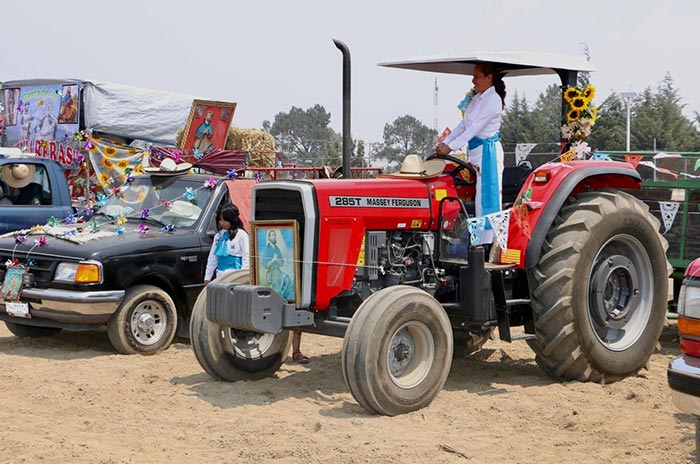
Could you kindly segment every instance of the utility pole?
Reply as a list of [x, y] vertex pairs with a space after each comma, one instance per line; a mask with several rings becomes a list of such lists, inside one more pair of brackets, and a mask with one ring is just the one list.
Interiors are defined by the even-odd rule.
[[626, 151], [629, 152], [630, 150], [630, 125], [631, 107], [633, 103], [633, 99], [637, 97], [637, 93], [633, 92], [622, 92], [620, 95], [622, 96], [626, 103], [627, 120], [626, 123]]
[[433, 128], [435, 132], [435, 140], [439, 136], [438, 127], [438, 93], [439, 89], [438, 86], [437, 77], [435, 77], [434, 84], [434, 101], [433, 99], [434, 109]]

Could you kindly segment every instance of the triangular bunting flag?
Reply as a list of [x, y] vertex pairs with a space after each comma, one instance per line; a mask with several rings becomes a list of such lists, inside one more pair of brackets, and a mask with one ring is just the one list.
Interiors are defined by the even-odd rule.
[[508, 228], [510, 216], [510, 210], [502, 211], [486, 216], [494, 231], [496, 240], [499, 246], [503, 250], [507, 250], [508, 240]]
[[572, 161], [575, 155], [576, 155], [576, 151], [572, 149], [571, 149], [561, 155], [560, 158], [562, 162], [567, 162]]
[[605, 153], [601, 152], [595, 152], [591, 157], [590, 159], [596, 161], [612, 161], [609, 155]]
[[470, 241], [471, 245], [475, 246], [481, 244], [481, 235], [484, 230], [485, 226], [485, 217], [476, 217], [478, 218], [469, 219], [468, 224], [469, 231], [470, 235]]
[[438, 143], [442, 143], [451, 133], [451, 129], [448, 127], [446, 127], [438, 138], [437, 141]]
[[645, 156], [641, 155], [626, 154], [625, 156], [624, 154], [625, 161], [633, 165], [634, 168], [636, 169], [639, 163], [644, 157]]
[[516, 165], [519, 165], [529, 154], [536, 145], [535, 143], [517, 143], [515, 149], [515, 153]]
[[663, 235], [667, 233], [673, 225], [676, 216], [679, 209], [680, 204], [673, 202], [659, 202], [663, 221], [665, 229]]
[[522, 203], [519, 205], [514, 205], [512, 208], [512, 212], [511, 214], [515, 221], [517, 225], [523, 233], [528, 239], [531, 239], [531, 232], [529, 216], [529, 208], [527, 204]]

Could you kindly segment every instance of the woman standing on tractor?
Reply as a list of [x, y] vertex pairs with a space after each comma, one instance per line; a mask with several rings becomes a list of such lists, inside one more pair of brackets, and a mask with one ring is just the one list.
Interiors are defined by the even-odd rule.
[[[474, 87], [465, 97], [459, 106], [463, 113], [463, 119], [443, 142], [438, 144], [435, 149], [436, 155], [446, 155], [468, 143], [468, 160], [474, 165], [477, 174], [475, 203], [476, 215], [483, 216], [501, 210], [501, 187], [504, 164], [504, 155], [499, 135], [506, 92], [502, 74], [492, 62], [481, 62], [475, 66], [472, 82]], [[491, 243], [493, 239], [493, 231], [487, 221], [486, 228], [481, 237], [481, 243]]]

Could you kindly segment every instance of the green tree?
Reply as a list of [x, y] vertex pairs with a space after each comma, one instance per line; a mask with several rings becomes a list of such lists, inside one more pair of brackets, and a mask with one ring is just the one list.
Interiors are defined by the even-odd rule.
[[502, 119], [500, 135], [503, 144], [513, 144], [534, 141], [534, 119], [532, 116], [532, 111], [528, 104], [525, 96], [520, 97], [516, 89], [512, 102], [507, 106]]
[[[609, 96], [598, 108], [598, 117], [590, 135], [588, 142], [591, 147], [596, 150], [623, 151], [626, 147], [626, 103], [619, 95], [614, 93]], [[631, 145], [636, 146], [635, 142], [631, 137]]]
[[391, 164], [400, 163], [407, 154], [415, 154], [426, 155], [432, 153], [436, 132], [411, 115], [404, 115], [385, 125], [383, 135], [383, 144], [377, 155], [378, 158], [385, 159]]
[[558, 85], [552, 84], [546, 88], [544, 92], [540, 93], [533, 108], [529, 106], [525, 97], [520, 97], [516, 91], [513, 100], [504, 113], [500, 134], [503, 143], [509, 145], [519, 143], [558, 143], [561, 115], [561, 91]]
[[535, 104], [533, 117], [535, 121], [532, 123], [534, 130], [533, 142], [544, 143], [558, 143], [560, 140], [560, 135], [562, 108], [562, 93], [561, 86], [554, 84], [550, 84], [539, 96]]
[[268, 130], [275, 138], [278, 144], [278, 148], [291, 160], [297, 162], [309, 159], [317, 165], [327, 161], [323, 157], [334, 159], [338, 157], [340, 150], [337, 146], [338, 136], [329, 126], [331, 115], [322, 105], [317, 104], [305, 110], [293, 106], [289, 112], [281, 112], [276, 115], [272, 124], [268, 121], [263, 121], [263, 129]]
[[658, 92], [654, 93], [648, 88], [636, 99], [631, 126], [631, 130], [635, 141], [634, 148], [640, 150], [647, 150], [672, 151], [695, 151], [700, 149], [700, 137], [692, 122], [681, 113], [685, 105], [681, 103], [681, 99], [670, 75], [667, 74], [658, 87]]

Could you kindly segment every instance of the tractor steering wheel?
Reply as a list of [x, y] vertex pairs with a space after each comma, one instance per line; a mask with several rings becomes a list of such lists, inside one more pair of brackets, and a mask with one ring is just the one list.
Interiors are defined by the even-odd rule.
[[[455, 168], [445, 172], [453, 178], [456, 186], [473, 185], [476, 183], [477, 174], [472, 164], [456, 157], [449, 155], [442, 155], [432, 154], [426, 158], [426, 160], [437, 159], [442, 159], [456, 164]], [[471, 181], [468, 181], [457, 175], [464, 169], [468, 170]]]

